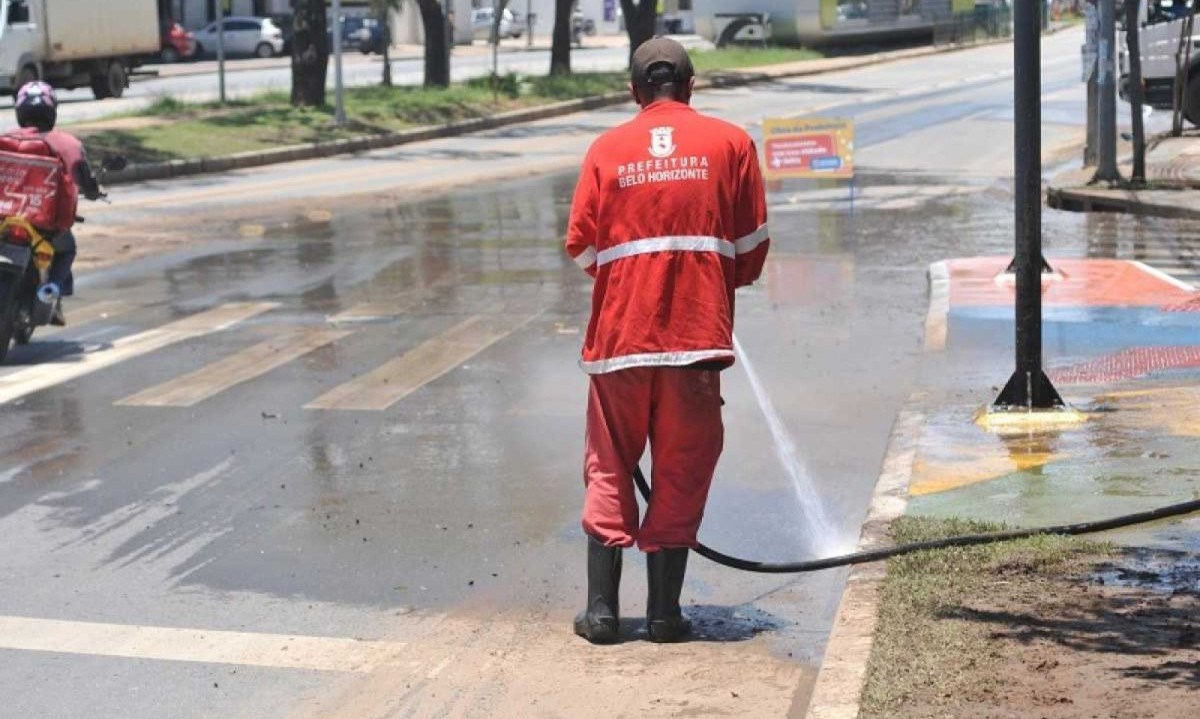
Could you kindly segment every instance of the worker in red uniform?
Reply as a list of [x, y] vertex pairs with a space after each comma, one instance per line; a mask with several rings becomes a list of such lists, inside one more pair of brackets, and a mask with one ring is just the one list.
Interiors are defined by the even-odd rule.
[[[631, 91], [642, 109], [634, 119], [600, 136], [587, 153], [572, 204], [566, 249], [579, 266], [595, 278], [592, 311], [580, 364], [590, 376], [584, 477], [586, 492], [582, 526], [588, 537], [588, 589], [586, 609], [575, 619], [575, 632], [596, 644], [617, 641], [622, 549], [636, 544], [647, 556], [649, 590], [647, 613], [649, 639], [656, 642], [679, 641], [691, 630], [679, 604], [689, 548], [694, 547], [723, 440], [719, 372], [735, 362], [732, 341], [735, 288], [753, 283], [761, 273], [769, 244], [765, 195], [756, 147], [744, 129], [700, 114], [689, 106], [694, 84], [694, 69], [685, 49], [675, 41], [659, 37], [642, 44], [633, 55]], [[631, 474], [649, 441], [652, 458], [652, 498], [641, 522]]]

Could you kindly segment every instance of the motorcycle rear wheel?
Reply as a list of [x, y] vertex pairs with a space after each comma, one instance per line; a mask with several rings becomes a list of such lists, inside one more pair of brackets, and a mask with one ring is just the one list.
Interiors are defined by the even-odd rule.
[[13, 285], [18, 283], [18, 278], [0, 276], [0, 365], [5, 361], [13, 339], [16, 320], [15, 305], [17, 300], [13, 295]]

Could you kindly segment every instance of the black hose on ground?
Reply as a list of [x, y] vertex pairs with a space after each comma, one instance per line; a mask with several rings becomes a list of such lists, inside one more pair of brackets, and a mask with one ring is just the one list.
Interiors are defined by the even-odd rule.
[[[759, 573], [803, 573], [844, 566], [875, 562], [920, 551], [953, 547], [966, 547], [1027, 538], [1042, 535], [1056, 535], [1069, 536], [1091, 534], [1200, 512], [1200, 499], [1165, 506], [1155, 509], [1092, 522], [950, 537], [853, 553], [839, 556], [796, 562], [777, 563], [753, 561], [730, 556], [702, 545], [697, 546], [693, 551], [709, 560], [730, 568]], [[644, 499], [650, 501], [650, 488], [640, 468], [635, 466], [633, 478]]]

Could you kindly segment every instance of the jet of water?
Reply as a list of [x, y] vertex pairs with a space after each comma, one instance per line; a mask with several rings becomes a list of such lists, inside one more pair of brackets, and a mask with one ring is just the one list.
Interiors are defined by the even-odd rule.
[[740, 362], [746, 373], [760, 408], [769, 426], [777, 456], [789, 477], [804, 520], [802, 531], [812, 548], [823, 556], [837, 551], [839, 531], [830, 520], [818, 495], [810, 474], [786, 429], [759, 377], [738, 339], [734, 336], [734, 348]]

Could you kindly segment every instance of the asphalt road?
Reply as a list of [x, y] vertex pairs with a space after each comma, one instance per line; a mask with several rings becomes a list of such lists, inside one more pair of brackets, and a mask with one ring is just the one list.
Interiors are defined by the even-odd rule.
[[[623, 601], [631, 641], [597, 650], [571, 636], [568, 622], [582, 599], [583, 538], [578, 526], [585, 378], [574, 366], [589, 305], [590, 283], [562, 253], [560, 239], [578, 160], [592, 136], [628, 116], [626, 107], [377, 153], [115, 189], [113, 205], [89, 208], [81, 250], [131, 258], [83, 274], [67, 328], [15, 349], [0, 378], [0, 571], [0, 693], [11, 716], [92, 717], [801, 716], [845, 577], [838, 570], [794, 578], [741, 575], [693, 558], [684, 597], [700, 621], [698, 642], [663, 648], [637, 640], [645, 584], [638, 555], [627, 556]], [[817, 114], [855, 119], [860, 173], [855, 188], [788, 183], [771, 193], [773, 254], [763, 282], [739, 297], [738, 333], [767, 385], [846, 547], [857, 537], [897, 413], [921, 383], [927, 264], [951, 256], [1006, 253], [1011, 247], [1011, 45], [1000, 45], [800, 80], [702, 94], [695, 105], [757, 130], [764, 115]], [[743, 372], [725, 373], [727, 442], [701, 539], [730, 553], [771, 560], [798, 559], [813, 554], [797, 506]], [[1044, 137], [1048, 165], [1074, 159], [1083, 130], [1077, 32], [1045, 41]], [[1058, 252], [1087, 251], [1087, 226], [1081, 216], [1047, 214], [1047, 243]], [[147, 243], [168, 251], [133, 260]]]

